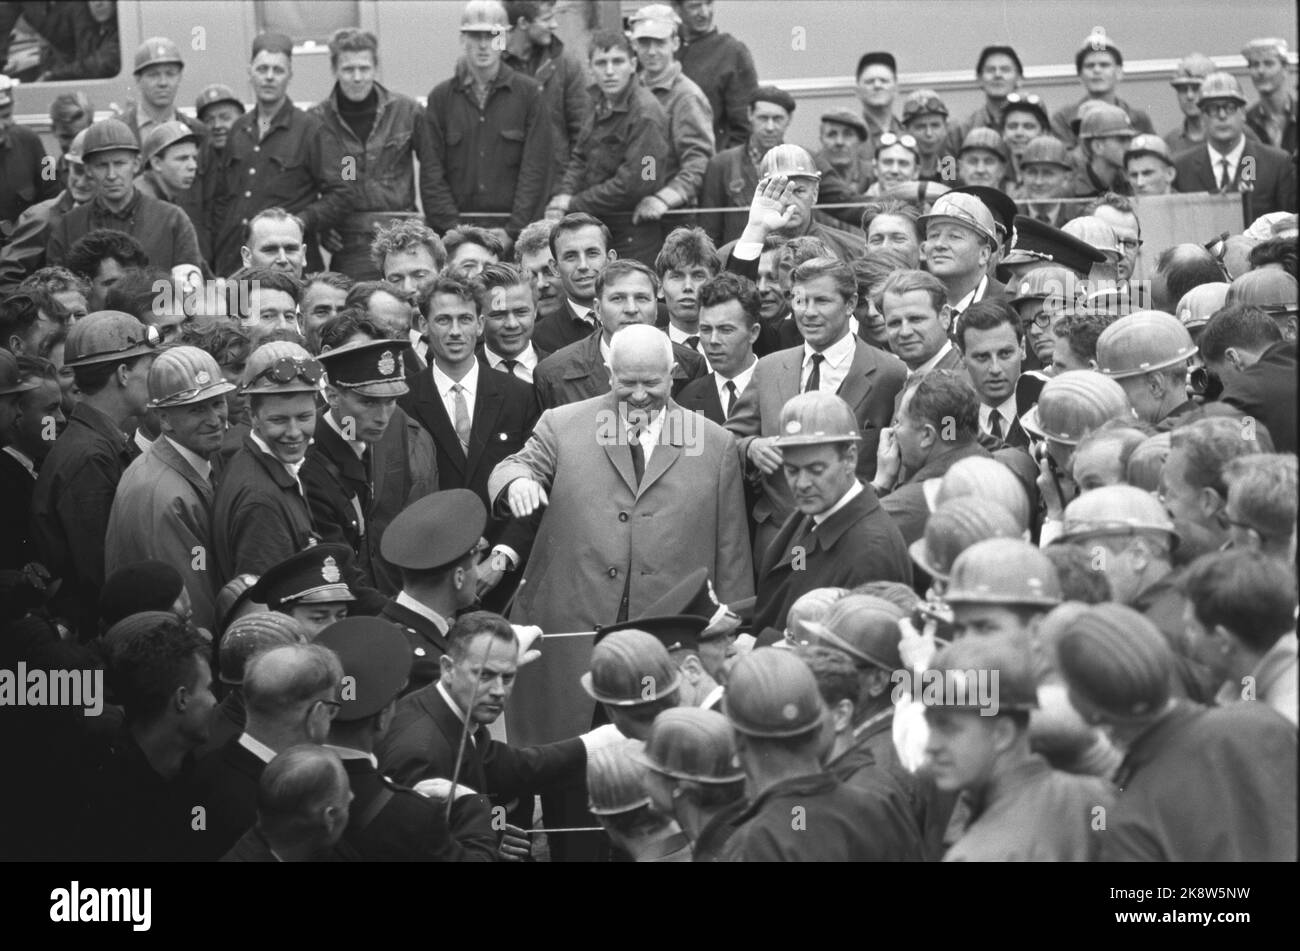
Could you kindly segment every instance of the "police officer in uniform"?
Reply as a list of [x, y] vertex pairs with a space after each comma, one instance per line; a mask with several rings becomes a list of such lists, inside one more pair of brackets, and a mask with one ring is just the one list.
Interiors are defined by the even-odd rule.
[[270, 610], [291, 616], [303, 624], [312, 638], [326, 627], [346, 617], [350, 607], [357, 599], [345, 579], [350, 573], [352, 554], [348, 546], [337, 543], [321, 543], [307, 548], [274, 565], [264, 573], [250, 591], [250, 598], [267, 605]]
[[345, 674], [340, 709], [331, 723], [327, 746], [341, 758], [354, 796], [344, 840], [365, 860], [494, 861], [497, 852], [487, 797], [460, 788], [453, 804], [449, 824], [444, 801], [429, 798], [380, 774], [374, 748], [392, 722], [398, 697], [406, 686], [412, 667], [412, 655], [400, 628], [383, 618], [350, 618], [333, 624], [321, 632], [317, 642], [338, 654]]
[[431, 494], [407, 506], [386, 529], [379, 548], [383, 558], [401, 571], [403, 589], [383, 606], [379, 616], [398, 625], [405, 633], [414, 664], [404, 694], [440, 679], [439, 659], [447, 652], [446, 635], [457, 613], [473, 605], [476, 597], [476, 577], [473, 558], [487, 522], [487, 510], [477, 495], [468, 489], [450, 489]]

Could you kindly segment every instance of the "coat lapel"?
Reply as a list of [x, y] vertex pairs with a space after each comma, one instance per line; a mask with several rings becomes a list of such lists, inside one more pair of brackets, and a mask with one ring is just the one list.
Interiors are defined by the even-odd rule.
[[212, 484], [202, 478], [193, 468], [173, 447], [169, 441], [160, 436], [152, 445], [151, 452], [163, 464], [171, 468], [179, 474], [194, 488], [206, 505], [210, 507], [215, 499]]
[[856, 413], [859, 407], [866, 402], [871, 393], [872, 379], [877, 369], [876, 362], [871, 358], [870, 347], [871, 346], [854, 337], [854, 353], [848, 374], [839, 389], [839, 394]]
[[453, 425], [434, 386], [431, 371], [425, 371], [417, 376], [416, 395], [414, 403], [415, 413], [444, 450], [444, 455], [454, 468], [463, 475], [465, 468], [465, 459], [459, 448], [459, 441]]
[[481, 364], [478, 374], [478, 392], [475, 402], [475, 408], [471, 425], [471, 433], [468, 458], [465, 471], [470, 474], [475, 470], [494, 431], [504, 403], [504, 396], [501, 381], [496, 375], [498, 371], [490, 370]]
[[687, 420], [686, 411], [671, 402], [664, 407], [665, 418], [660, 433], [659, 440], [647, 464], [638, 493], [638, 497], [649, 489], [680, 457], [687, 438], [686, 427], [699, 425], [693, 420]]

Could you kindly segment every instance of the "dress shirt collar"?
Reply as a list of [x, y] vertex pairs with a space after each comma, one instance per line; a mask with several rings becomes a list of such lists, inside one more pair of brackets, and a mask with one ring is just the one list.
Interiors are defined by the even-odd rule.
[[377, 771], [379, 766], [377, 757], [372, 753], [367, 753], [363, 751], [331, 744], [324, 744], [324, 747], [332, 751], [342, 760], [368, 760]]
[[593, 309], [582, 305], [568, 297], [568, 303], [573, 313], [582, 321], [590, 324], [594, 327], [597, 322]]
[[490, 367], [495, 370], [507, 359], [515, 359], [518, 364], [531, 370], [535, 368], [539, 361], [535, 350], [530, 341], [521, 352], [512, 358], [507, 358], [498, 354], [485, 344], [484, 353]]
[[829, 509], [822, 513], [813, 516], [814, 525], [820, 525], [852, 501], [852, 500], [863, 492], [863, 485], [855, 479], [851, 488], [840, 498], [838, 502]]
[[37, 475], [34, 460], [12, 445], [3, 446], [3, 451], [13, 458], [35, 479]]
[[476, 360], [472, 362], [468, 371], [459, 381], [454, 380], [442, 371], [437, 365], [436, 361], [432, 361], [430, 365], [435, 387], [442, 398], [446, 399], [451, 393], [451, 388], [458, 383], [466, 393], [467, 397], [472, 397], [476, 394], [478, 375], [478, 364]]
[[688, 338], [694, 336], [698, 344], [700, 336], [698, 332], [692, 334], [677, 327], [670, 322], [667, 329], [669, 338], [674, 342], [689, 347]]
[[277, 756], [276, 751], [252, 737], [246, 732], [242, 732], [237, 740], [238, 744], [257, 756], [264, 763], [269, 763]]
[[436, 682], [436, 689], [444, 701], [461, 723], [465, 723], [466, 719], [465, 714], [447, 692], [440, 680]]
[[953, 348], [952, 340], [945, 340], [944, 344], [936, 354], [916, 370], [909, 373], [909, 377], [930, 371], [936, 367], [947, 355]]
[[298, 483], [301, 489], [301, 482], [299, 476], [299, 472], [306, 458], [294, 463], [285, 463], [276, 456], [267, 443], [255, 431], [250, 431], [249, 435], [251, 439], [259, 448], [263, 452], [285, 468]]
[[1226, 158], [1229, 163], [1229, 172], [1234, 182], [1244, 151], [1246, 141], [1244, 133], [1233, 148], [1228, 153], [1222, 153], [1216, 149], [1207, 137], [1206, 143], [1211, 165], [1211, 169], [1217, 186], [1222, 166], [1221, 162]]
[[395, 597], [395, 603], [402, 606], [432, 622], [442, 634], [446, 634], [450, 626], [449, 622], [434, 610], [420, 602], [403, 590]]
[[201, 457], [164, 434], [162, 438], [207, 482], [211, 482], [212, 465], [210, 461]]
[[[842, 365], [848, 365], [855, 351], [855, 340], [853, 334], [848, 332], [846, 327], [846, 332], [839, 340], [820, 352], [825, 359], [825, 363], [837, 369]], [[812, 355], [817, 352], [805, 341], [803, 363], [805, 367], [810, 365]]]
[[979, 406], [979, 427], [981, 431], [988, 432], [992, 413], [996, 410], [1002, 418], [1002, 428], [1003, 438], [1005, 438], [1011, 425], [1017, 418], [1017, 408], [1014, 388], [1012, 394], [995, 408], [981, 402]]
[[[737, 398], [743, 393], [753, 376], [757, 363], [757, 358], [751, 358], [749, 365], [729, 380], [735, 384]], [[715, 373], [716, 384], [720, 397], [725, 396], [726, 392], [725, 384], [729, 381], [719, 373]]]
[[984, 274], [975, 288], [954, 305], [950, 308], [954, 319], [961, 314], [973, 303], [977, 300], [982, 300], [988, 286], [988, 275]]

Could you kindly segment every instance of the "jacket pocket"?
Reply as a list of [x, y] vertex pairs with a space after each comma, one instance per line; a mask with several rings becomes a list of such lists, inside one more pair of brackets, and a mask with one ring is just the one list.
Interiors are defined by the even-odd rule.
[[499, 146], [501, 150], [500, 159], [507, 167], [518, 168], [522, 162], [525, 138], [525, 133], [521, 130], [505, 129], [500, 131], [500, 137], [501, 141]]

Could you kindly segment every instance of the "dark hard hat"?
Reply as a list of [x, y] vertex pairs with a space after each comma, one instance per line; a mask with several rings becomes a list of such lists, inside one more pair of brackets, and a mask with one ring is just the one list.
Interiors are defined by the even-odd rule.
[[119, 119], [111, 117], [95, 122], [87, 129], [82, 151], [83, 160], [88, 159], [96, 153], [118, 150], [125, 150], [137, 153], [141, 150], [136, 136], [128, 125]]
[[65, 347], [64, 367], [76, 367], [123, 361], [156, 352], [160, 344], [160, 337], [155, 326], [144, 324], [131, 315], [116, 311], [97, 311], [76, 322], [69, 331]]
[[643, 750], [633, 756], [649, 769], [668, 777], [695, 782], [714, 784], [733, 783], [745, 779], [738, 760], [733, 730], [726, 717], [716, 711], [695, 707], [675, 707], [657, 714]]
[[734, 729], [749, 736], [769, 738], [795, 737], [820, 729], [825, 706], [812, 672], [802, 660], [790, 651], [761, 648], [739, 658], [729, 674], [727, 691], [724, 695], [725, 712]]
[[151, 66], [165, 64], [173, 64], [184, 67], [184, 63], [181, 58], [179, 49], [173, 41], [165, 37], [152, 37], [147, 39], [138, 47], [135, 55], [133, 72], [137, 77], [139, 73]]
[[1063, 629], [1056, 639], [1057, 666], [1069, 687], [1072, 699], [1077, 696], [1095, 709], [1096, 715], [1091, 719], [1083, 709], [1086, 719], [1117, 722], [1138, 721], [1148, 718], [1163, 709], [1170, 697], [1170, 683], [1174, 667], [1173, 654], [1165, 638], [1149, 619], [1132, 608], [1114, 603], [1091, 605], [1063, 625]]

